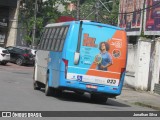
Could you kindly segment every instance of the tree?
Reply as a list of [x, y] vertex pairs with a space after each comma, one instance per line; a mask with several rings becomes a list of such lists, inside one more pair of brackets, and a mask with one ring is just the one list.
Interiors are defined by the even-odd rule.
[[[48, 0], [44, 2], [42, 1], [44, 0], [38, 0], [37, 5], [36, 16], [37, 18], [35, 22], [36, 22], [36, 37], [35, 35], [36, 40], [38, 40], [39, 37], [43, 27], [47, 24], [53, 22], [55, 22], [61, 14], [62, 13], [58, 12], [56, 5], [59, 1], [60, 0]], [[34, 22], [34, 18], [35, 4], [35, 0], [22, 0], [21, 3], [19, 18], [20, 24], [22, 24], [22, 28], [25, 32], [25, 34], [23, 38], [27, 43], [27, 44], [31, 45], [32, 41], [32, 34]], [[36, 41], [37, 44], [38, 41]]]
[[[99, 0], [99, 4], [98, 8], [99, 12], [98, 18], [99, 16], [99, 22], [106, 23], [110, 24], [117, 25], [118, 21], [118, 17], [119, 5], [119, 0], [112, 0], [114, 2], [110, 2], [111, 0], [101, 0], [101, 2]], [[80, 0], [80, 19], [96, 20], [95, 19], [95, 13], [96, 5], [95, 7], [96, 1], [97, 0]], [[66, 9], [67, 10], [62, 13], [63, 15], [67, 15], [71, 16], [75, 18], [76, 16], [76, 10], [70, 11], [69, 11]], [[77, 0], [69, 0], [75, 4], [77, 4]], [[64, 0], [62, 0], [65, 6], [67, 6], [67, 1], [65, 4]], [[105, 4], [106, 8], [100, 3], [103, 2], [101, 3]], [[108, 10], [105, 9], [107, 8]], [[109, 10], [110, 12], [107, 11]]]

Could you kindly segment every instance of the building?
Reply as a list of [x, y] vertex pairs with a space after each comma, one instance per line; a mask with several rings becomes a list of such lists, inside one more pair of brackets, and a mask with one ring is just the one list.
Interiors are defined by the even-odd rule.
[[[126, 72], [127, 70], [125, 82], [128, 85], [137, 89], [144, 90], [154, 91], [159, 90], [159, 94], [160, 92], [160, 4], [160, 0], [120, 0], [119, 11], [119, 21], [118, 26], [125, 29], [126, 30], [129, 43], [128, 46], [128, 56], [127, 65]], [[146, 37], [141, 37], [144, 36]]]
[[0, 46], [4, 47], [5, 46], [14, 45], [14, 44], [16, 37], [16, 33], [17, 29], [16, 31], [17, 17], [18, 19], [17, 14], [17, 1], [19, 0], [0, 0]]

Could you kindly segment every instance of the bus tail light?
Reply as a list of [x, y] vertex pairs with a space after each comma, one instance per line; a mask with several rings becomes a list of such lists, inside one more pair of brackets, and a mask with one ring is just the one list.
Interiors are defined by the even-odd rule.
[[64, 59], [61, 60], [64, 62], [65, 66], [65, 79], [67, 77], [67, 73], [68, 65], [68, 60]]
[[121, 75], [126, 69], [125, 68], [121, 68]]

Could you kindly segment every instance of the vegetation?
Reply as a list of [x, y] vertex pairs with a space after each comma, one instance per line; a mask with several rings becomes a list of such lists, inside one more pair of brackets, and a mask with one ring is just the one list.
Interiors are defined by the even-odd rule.
[[[76, 9], [72, 11], [67, 10], [68, 2], [69, 4], [68, 0], [51, 0], [47, 0], [43, 2], [43, 0], [37, 0], [37, 8], [36, 13], [37, 13], [36, 18], [36, 39], [35, 43], [37, 44], [37, 42], [43, 27], [47, 24], [51, 22], [56, 22], [59, 17], [62, 16], [71, 16], [75, 18], [76, 18], [77, 14], [77, 13]], [[35, 6], [35, 2], [36, 0], [23, 0], [21, 1], [19, 19], [22, 29], [25, 33], [25, 36], [24, 34], [23, 39], [29, 44], [27, 45], [31, 45], [32, 41], [32, 37], [33, 27], [35, 21], [34, 16]], [[119, 0], [112, 0], [114, 2], [109, 2], [110, 0], [101, 0], [109, 10], [110, 12], [107, 11], [104, 6], [100, 3], [99, 6], [99, 16], [98, 14], [99, 22], [101, 22], [116, 25], [117, 25], [118, 12]], [[80, 0], [80, 19], [96, 20], [95, 19], [95, 9], [96, 0]], [[58, 8], [57, 8], [59, 4], [61, 4], [65, 6], [65, 10], [62, 13], [58, 11]], [[71, 2], [75, 4], [76, 5], [77, 4], [77, 0], [69, 0]]]
[[[41, 1], [43, 0], [38, 0], [37, 4], [36, 17], [36, 33], [35, 40], [38, 40], [39, 37], [43, 27], [48, 23], [52, 22], [56, 22], [56, 21], [61, 14], [58, 11], [56, 5], [55, 7], [57, 0], [50, 0], [43, 2]], [[19, 15], [19, 20], [22, 27], [25, 32], [24, 38], [23, 39], [30, 45], [32, 41], [32, 36], [34, 20], [35, 20], [34, 17], [35, 4], [35, 0], [22, 0]], [[35, 41], [36, 43], [38, 42], [36, 41]]]
[[[119, 5], [119, 0], [101, 0], [104, 4], [107, 7], [105, 8], [99, 1], [99, 16], [98, 14], [99, 22], [100, 22], [116, 25], [117, 25], [118, 21], [118, 17]], [[95, 21], [95, 13], [96, 5], [95, 7], [96, 1], [97, 0], [80, 0], [80, 19], [86, 19]], [[68, 15], [73, 17], [76, 18], [77, 12], [76, 10], [70, 11], [67, 10], [67, 9], [61, 14], [66, 15]], [[77, 4], [77, 0], [69, 0], [73, 3]], [[66, 2], [63, 1], [64, 5], [67, 5]], [[109, 12], [105, 9], [107, 8], [110, 12]]]

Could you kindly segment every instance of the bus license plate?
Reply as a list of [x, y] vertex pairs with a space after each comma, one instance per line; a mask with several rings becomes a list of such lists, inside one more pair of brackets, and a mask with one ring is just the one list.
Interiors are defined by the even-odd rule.
[[97, 86], [90, 85], [86, 85], [86, 88], [93, 89], [97, 89]]

